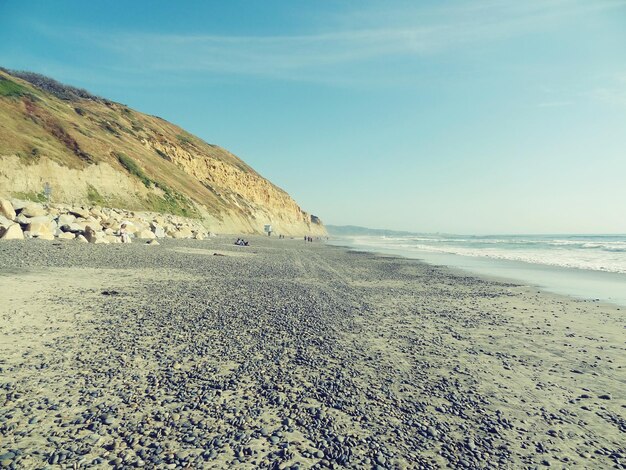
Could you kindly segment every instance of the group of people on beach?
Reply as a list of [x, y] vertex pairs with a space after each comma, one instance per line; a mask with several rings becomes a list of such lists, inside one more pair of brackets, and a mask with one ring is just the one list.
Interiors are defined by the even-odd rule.
[[313, 238], [309, 236], [304, 236], [304, 241], [307, 242], [313, 242]]
[[235, 242], [234, 244], [240, 246], [249, 246], [249, 242], [241, 238], [238, 238]]

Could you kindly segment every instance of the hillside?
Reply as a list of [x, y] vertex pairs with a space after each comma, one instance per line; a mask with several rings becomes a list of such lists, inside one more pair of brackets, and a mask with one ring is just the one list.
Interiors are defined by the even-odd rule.
[[327, 232], [319, 219], [303, 211], [287, 193], [264, 178], [236, 156], [224, 149], [209, 143], [158, 117], [143, 114], [124, 105], [107, 100], [36, 74], [0, 69], [0, 196], [41, 201], [44, 184], [48, 183], [52, 190], [51, 201], [59, 203], [94, 205], [125, 209], [168, 213], [199, 219], [211, 231], [261, 233], [265, 224], [272, 224], [275, 233], [291, 235], [322, 235]]

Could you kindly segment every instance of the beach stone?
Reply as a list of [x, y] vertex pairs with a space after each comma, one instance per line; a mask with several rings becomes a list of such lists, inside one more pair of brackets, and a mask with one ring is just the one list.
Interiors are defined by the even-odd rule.
[[0, 214], [10, 220], [14, 220], [16, 217], [16, 213], [12, 204], [9, 200], [0, 199]]
[[41, 205], [32, 203], [22, 209], [21, 214], [27, 217], [32, 217], [43, 216], [47, 215], [47, 212]]

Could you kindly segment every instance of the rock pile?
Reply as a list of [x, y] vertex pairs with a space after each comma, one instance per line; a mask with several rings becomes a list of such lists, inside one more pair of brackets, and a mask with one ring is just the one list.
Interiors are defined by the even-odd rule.
[[99, 207], [76, 207], [64, 204], [53, 204], [45, 205], [28, 201], [0, 199], [0, 239], [6, 240], [14, 239], [37, 238], [47, 240], [74, 240], [85, 243], [121, 243], [120, 230], [123, 224], [130, 237], [143, 240], [154, 240], [153, 244], [159, 244], [155, 240], [161, 238], [194, 239], [201, 240], [212, 234], [197, 220], [164, 214], [141, 212], [133, 212], [125, 210]]

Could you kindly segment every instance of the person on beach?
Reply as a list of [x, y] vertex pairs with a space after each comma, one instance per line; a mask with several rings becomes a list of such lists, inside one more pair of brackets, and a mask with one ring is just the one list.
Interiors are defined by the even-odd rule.
[[120, 228], [120, 232], [121, 242], [124, 243], [131, 243], [131, 242], [130, 236], [127, 230], [127, 226], [126, 224], [122, 224]]

